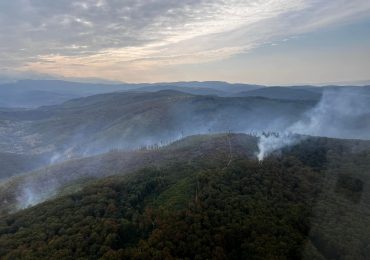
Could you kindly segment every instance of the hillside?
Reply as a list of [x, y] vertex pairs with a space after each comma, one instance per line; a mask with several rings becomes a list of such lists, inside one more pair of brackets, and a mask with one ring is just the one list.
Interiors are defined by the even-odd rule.
[[160, 85], [156, 85], [152, 86], [142, 87], [134, 91], [145, 92], [154, 92], [166, 90], [172, 90], [190, 94], [197, 95], [210, 95], [224, 97], [231, 96], [234, 94], [227, 91], [218, 90], [213, 88], [196, 87], [184, 86], [161, 85]]
[[[324, 92], [320, 100], [301, 100], [308, 97], [302, 94], [312, 90], [294, 89], [295, 93], [300, 93], [301, 99], [297, 96], [287, 98], [245, 97], [227, 97], [196, 95], [172, 90], [164, 90], [156, 92], [141, 92], [133, 91], [102, 94], [71, 100], [58, 105], [41, 107], [34, 109], [0, 109], [0, 151], [0, 155], [13, 154], [17, 158], [32, 156], [41, 163], [26, 169], [31, 170], [43, 165], [47, 165], [67, 160], [100, 154], [115, 149], [129, 150], [152, 146], [162, 146], [190, 135], [228, 132], [257, 133], [265, 131], [280, 132], [295, 132], [300, 134], [344, 138], [355, 138], [368, 139], [370, 131], [370, 112], [368, 107], [369, 97], [365, 95], [364, 88], [362, 92], [343, 90]], [[21, 172], [17, 168], [17, 161], [11, 160], [5, 170], [5, 176], [11, 176]], [[267, 89], [257, 90], [266, 93]], [[7, 160], [6, 156], [0, 160]]]
[[10, 153], [4, 153], [0, 152], [0, 181], [9, 177], [22, 173], [30, 171], [43, 166], [48, 163], [42, 155], [29, 155]]
[[[268, 157], [261, 164], [253, 156], [255, 145], [254, 138], [243, 135], [220, 135], [216, 136], [197, 136], [189, 138], [157, 151], [148, 152], [170, 159], [162, 164], [142, 164], [142, 169], [118, 172], [116, 176], [111, 176], [85, 185], [82, 189], [19, 212], [2, 217], [0, 221], [0, 258], [11, 259], [26, 257], [42, 259], [59, 258], [69, 259], [99, 257], [106, 259], [125, 258], [148, 259], [178, 258], [263, 259], [275, 258], [282, 259], [346, 259], [365, 259], [369, 251], [370, 197], [368, 186], [370, 165], [369, 143], [364, 141], [312, 138]], [[113, 170], [102, 166], [102, 174]], [[232, 141], [230, 146], [227, 137]], [[244, 141], [245, 145], [237, 146]]]
[[262, 97], [274, 99], [289, 100], [318, 100], [321, 98], [321, 94], [311, 90], [312, 89], [300, 89], [285, 87], [267, 87], [269, 88], [264, 88], [253, 90], [246, 92], [239, 93], [239, 96], [252, 97]]
[[115, 148], [126, 149], [135, 149], [142, 146], [167, 143], [188, 135], [231, 131], [236, 132], [242, 132], [257, 131], [261, 129], [269, 129], [277, 131], [298, 120], [306, 111], [314, 106], [316, 102], [298, 101], [287, 101], [248, 97], [242, 98], [234, 97], [198, 96], [170, 90], [151, 93], [133, 92], [102, 94], [79, 99], [75, 99], [56, 106], [42, 107], [37, 109], [0, 111], [0, 122], [3, 126], [0, 130], [0, 137], [4, 136], [1, 148], [3, 152], [29, 153], [33, 154], [48, 153], [55, 158], [59, 157], [65, 158], [77, 155], [89, 155], [103, 153]]
[[118, 174], [125, 174], [147, 166], [155, 166], [164, 165], [174, 162], [197, 162], [210, 157], [226, 165], [230, 159], [230, 144], [232, 147], [232, 152], [234, 156], [243, 157], [253, 157], [257, 149], [256, 144], [257, 138], [238, 134], [227, 135], [222, 133], [218, 135], [204, 136], [192, 136], [175, 142], [168, 146], [160, 148], [155, 146], [135, 151], [122, 151], [116, 150], [105, 154], [84, 158], [67, 161], [63, 163], [53, 165], [9, 179], [0, 183], [0, 197], [3, 201], [0, 205], [0, 214], [6, 213], [12, 211], [39, 203], [68, 190], [69, 185], [74, 187], [69, 190], [79, 189], [83, 182]]

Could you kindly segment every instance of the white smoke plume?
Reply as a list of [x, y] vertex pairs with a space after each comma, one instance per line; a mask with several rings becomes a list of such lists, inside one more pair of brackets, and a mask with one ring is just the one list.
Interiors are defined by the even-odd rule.
[[31, 182], [26, 182], [23, 186], [19, 188], [19, 193], [16, 199], [17, 201], [16, 206], [17, 210], [24, 209], [38, 204], [43, 202], [57, 194], [57, 186], [51, 180], [47, 183], [43, 183], [43, 185], [35, 183]]
[[263, 134], [259, 136], [259, 141], [258, 145], [259, 151], [257, 155], [258, 160], [262, 161], [267, 156], [273, 152], [281, 149], [287, 146], [293, 145], [304, 139], [304, 136], [318, 136], [349, 139], [370, 139], [370, 96], [363, 90], [354, 90], [348, 89], [344, 90], [338, 89], [324, 91], [320, 102], [314, 108], [305, 113], [302, 119], [294, 123], [281, 133], [277, 134]]
[[258, 149], [259, 147], [259, 152], [257, 153], [257, 157], [259, 161], [263, 161], [265, 157], [272, 153], [273, 152], [281, 149], [287, 146], [293, 145], [301, 141], [303, 137], [290, 133], [263, 133], [259, 136]]
[[291, 126], [288, 130], [295, 133], [316, 136], [321, 136], [337, 138], [354, 139], [370, 139], [370, 96], [360, 91], [345, 89], [347, 90], [333, 90], [324, 92], [320, 102], [312, 110], [308, 111], [302, 119]]

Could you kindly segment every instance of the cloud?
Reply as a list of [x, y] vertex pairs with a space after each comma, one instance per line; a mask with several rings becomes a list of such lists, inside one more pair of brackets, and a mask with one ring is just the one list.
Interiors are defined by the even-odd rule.
[[370, 9], [370, 1], [362, 0], [345, 1], [309, 0], [186, 0], [179, 1], [169, 0], [115, 0], [55, 1], [29, 0], [2, 0], [0, 4], [0, 68], [12, 68], [19, 71], [34, 71], [66, 76], [84, 75], [91, 76], [98, 72], [104, 76], [116, 79], [126, 79], [125, 71], [129, 74], [145, 71], [150, 71], [157, 68], [185, 64], [194, 64], [211, 62], [249, 51], [258, 46], [287, 38], [291, 36], [315, 30], [341, 22], [347, 22], [362, 16], [366, 16]]

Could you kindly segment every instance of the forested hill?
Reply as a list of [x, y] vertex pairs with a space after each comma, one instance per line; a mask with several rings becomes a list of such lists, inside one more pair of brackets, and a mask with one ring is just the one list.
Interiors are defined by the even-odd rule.
[[[227, 157], [230, 147], [224, 136], [216, 136], [216, 140], [226, 140], [211, 149], [196, 148], [201, 138], [207, 138], [202, 147], [212, 142], [214, 137], [203, 137], [191, 138], [172, 147], [174, 156], [166, 163], [132, 171], [128, 174], [111, 176], [88, 184], [81, 190], [15, 213], [3, 216], [0, 222], [0, 258], [5, 259], [27, 258], [32, 259], [122, 259], [172, 259], [176, 258], [202, 259], [365, 259], [369, 255], [370, 201], [369, 186], [370, 155], [367, 142], [355, 141], [345, 141], [323, 138], [313, 138], [269, 156], [262, 162], [241, 153], [231, 153], [233, 157]], [[189, 157], [185, 155], [176, 157], [176, 150], [181, 148], [185, 151], [197, 151], [199, 156]]]
[[120, 175], [135, 171], [144, 167], [154, 167], [166, 165], [175, 162], [181, 162], [201, 164], [207, 169], [209, 164], [215, 162], [222, 165], [226, 165], [230, 162], [231, 157], [242, 158], [255, 158], [255, 154], [257, 150], [257, 137], [241, 134], [216, 134], [214, 135], [198, 135], [185, 138], [163, 147], [156, 146], [146, 147], [132, 151], [113, 150], [105, 154], [78, 159], [70, 160], [63, 163], [56, 164], [49, 166], [11, 178], [0, 183], [0, 198], [2, 198], [0, 205], [0, 215], [34, 205], [56, 196], [62, 193], [69, 193], [79, 189], [89, 181], [113, 175]]
[[[226, 132], [230, 131], [247, 133], [251, 131], [270, 129], [277, 131], [294, 123], [306, 112], [314, 106], [317, 102], [308, 101], [274, 100], [257, 97], [229, 98], [193, 95], [170, 90], [166, 90], [153, 93], [140, 93], [136, 92], [103, 94], [72, 100], [59, 105], [42, 107], [37, 109], [0, 109], [0, 161], [5, 161], [11, 154], [12, 160], [0, 167], [0, 178], [12, 176], [26, 170], [32, 170], [44, 166], [67, 160], [71, 158], [91, 156], [107, 152], [113, 149], [123, 149], [130, 150], [145, 146], [158, 145], [164, 145], [189, 135]], [[29, 157], [35, 158], [34, 162], [27, 165], [21, 169], [22, 161], [29, 161]]]
[[231, 130], [235, 132], [245, 132], [249, 130], [272, 129], [279, 130], [297, 121], [308, 110], [314, 106], [317, 102], [272, 100], [258, 97], [227, 98], [208, 96], [198, 96], [170, 90], [166, 90], [153, 93], [114, 93], [98, 95], [72, 100], [59, 105], [27, 110], [0, 111], [0, 133], [1, 151], [6, 152], [35, 154], [59, 152], [63, 156], [73, 153], [88, 155], [106, 152], [113, 148], [133, 149], [148, 144], [173, 141], [182, 136], [205, 133], [224, 132]]

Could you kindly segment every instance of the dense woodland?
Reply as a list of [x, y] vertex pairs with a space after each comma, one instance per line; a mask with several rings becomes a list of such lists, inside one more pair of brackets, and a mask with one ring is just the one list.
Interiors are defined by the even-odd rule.
[[198, 160], [170, 162], [164, 166], [148, 167], [124, 176], [113, 176], [94, 182], [80, 191], [4, 217], [0, 221], [0, 259], [7, 259], [175, 259], [366, 259], [370, 252], [370, 198], [368, 190], [370, 162], [370, 154], [359, 142], [341, 142], [329, 139], [310, 140], [271, 156], [263, 162], [241, 156], [234, 156], [231, 163], [227, 165], [221, 160], [203, 156]]

